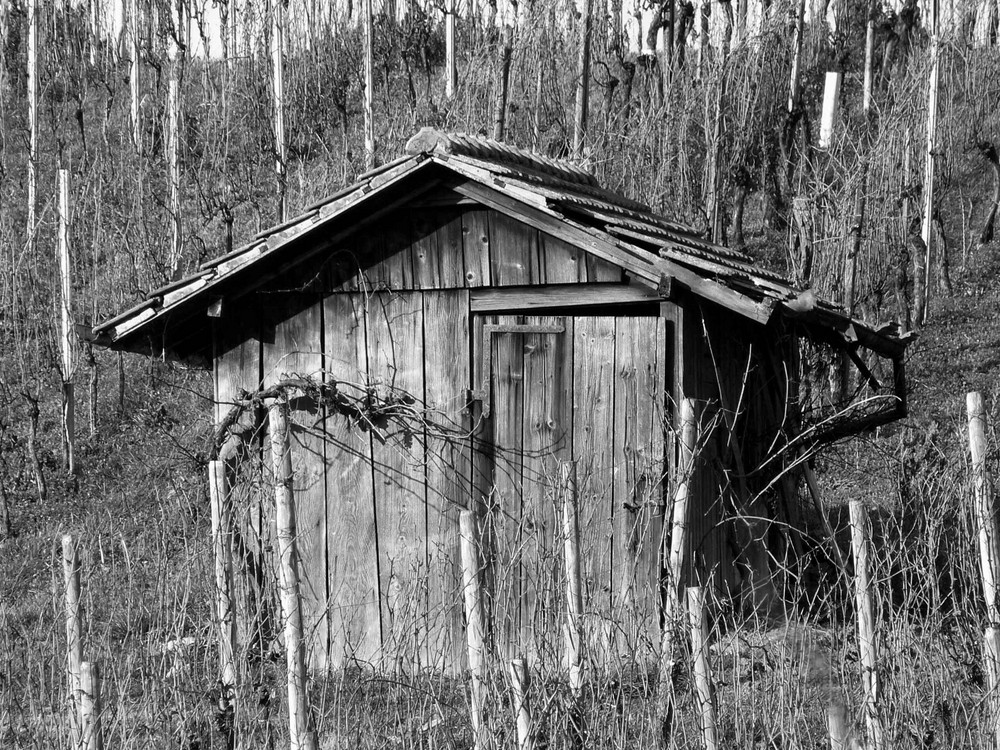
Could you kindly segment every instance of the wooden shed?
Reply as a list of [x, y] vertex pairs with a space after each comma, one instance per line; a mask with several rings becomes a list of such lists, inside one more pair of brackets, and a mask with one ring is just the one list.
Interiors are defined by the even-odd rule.
[[[719, 595], [760, 604], [775, 535], [765, 520], [788, 514], [791, 497], [779, 471], [817, 443], [890, 421], [905, 412], [902, 363], [905, 340], [857, 321], [763, 269], [743, 253], [706, 242], [692, 230], [653, 213], [648, 206], [602, 188], [586, 169], [481, 138], [424, 129], [407, 144], [407, 155], [360, 177], [356, 183], [176, 283], [155, 291], [133, 308], [93, 329], [92, 340], [112, 348], [198, 364], [214, 371], [216, 418], [230, 442], [256, 434], [266, 415], [233, 407], [279, 381], [300, 383], [292, 408], [295, 500], [310, 665], [318, 669], [360, 664], [460, 669], [463, 661], [458, 512], [471, 507], [480, 517], [492, 629], [499, 648], [545, 659], [558, 650], [562, 601], [560, 507], [571, 492], [581, 516], [585, 607], [592, 654], [656, 651], [663, 571], [661, 548], [674, 485], [676, 406], [683, 397], [697, 400], [699, 434], [685, 579], [711, 584]], [[803, 404], [799, 354], [810, 345], [835, 351], [847, 374], [839, 396], [812, 388]], [[238, 494], [245, 546], [268, 558], [267, 494]]]

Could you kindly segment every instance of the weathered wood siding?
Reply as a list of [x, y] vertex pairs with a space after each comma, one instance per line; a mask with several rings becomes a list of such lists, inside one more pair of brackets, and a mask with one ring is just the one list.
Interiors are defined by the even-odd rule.
[[[458, 511], [469, 506], [480, 512], [492, 633], [500, 653], [525, 655], [556, 668], [562, 658], [565, 597], [560, 467], [571, 461], [581, 524], [587, 646], [592, 659], [629, 654], [640, 660], [655, 654], [659, 625], [661, 546], [670, 496], [672, 403], [685, 394], [702, 402], [702, 425], [733, 425], [737, 440], [720, 428], [705, 440], [695, 481], [688, 579], [713, 580], [723, 589], [739, 584], [733, 544], [748, 546], [739, 502], [762, 483], [748, 468], [762, 456], [763, 425], [785, 397], [775, 392], [773, 353], [763, 333], [684, 297], [662, 304], [626, 283], [620, 271], [528, 226], [479, 207], [462, 204], [400, 209], [376, 231], [357, 237], [309, 270], [277, 278], [266, 288], [230, 305], [216, 329], [216, 417], [241, 393], [295, 374], [334, 383], [342, 393], [392, 407], [363, 424], [301, 397], [292, 403], [295, 492], [310, 661], [314, 668], [368, 665], [391, 670], [463, 670], [465, 657], [458, 547]], [[267, 549], [270, 522], [265, 492], [247, 512], [261, 548]], [[555, 302], [532, 291], [543, 284]]]
[[[789, 341], [781, 330], [756, 327], [711, 304], [685, 300], [674, 312], [677, 335], [677, 355], [682, 361], [675, 390], [698, 401], [699, 449], [693, 487], [692, 516], [687, 581], [712, 586], [722, 595], [740, 598], [749, 582], [750, 565], [764, 566], [761, 546], [769, 542], [768, 522], [760, 520], [775, 516], [781, 483], [771, 486], [771, 481], [781, 468], [780, 462], [764, 463], [791, 433], [794, 410], [787, 408], [789, 377], [794, 375]], [[776, 515], [789, 521], [787, 508]]]
[[380, 231], [362, 234], [346, 241], [315, 265], [289, 272], [278, 278], [273, 287], [294, 290], [309, 289], [326, 292], [385, 290], [420, 290], [578, 283], [620, 283], [623, 279], [622, 271], [606, 262], [590, 256], [582, 250], [504, 215], [475, 205], [460, 204], [446, 207], [405, 207], [393, 212], [380, 223]]

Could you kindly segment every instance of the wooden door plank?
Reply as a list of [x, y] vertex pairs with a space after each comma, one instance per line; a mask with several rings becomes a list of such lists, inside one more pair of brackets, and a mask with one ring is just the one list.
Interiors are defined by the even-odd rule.
[[465, 271], [465, 285], [469, 287], [489, 286], [491, 282], [490, 271], [490, 253], [489, 212], [485, 210], [470, 210], [463, 213], [462, 218], [464, 265]]
[[541, 255], [543, 259], [544, 273], [544, 282], [548, 284], [571, 283], [582, 283], [587, 282], [587, 253], [582, 249], [563, 240], [544, 233], [540, 233]]
[[470, 368], [468, 290], [427, 292], [423, 293], [424, 361], [427, 437], [427, 535], [429, 595], [428, 612], [428, 638], [429, 666], [456, 676], [464, 670], [466, 650], [463, 646], [461, 568], [458, 527], [460, 510], [470, 508], [471, 426], [466, 390]]
[[[574, 381], [573, 454], [576, 465], [577, 487], [581, 533], [581, 563], [584, 587], [584, 608], [590, 615], [588, 629], [593, 649], [604, 649], [610, 620], [613, 495], [612, 458], [608, 448], [612, 445], [614, 360], [615, 344], [614, 317], [578, 317], [574, 319], [573, 362]], [[594, 653], [592, 657], [600, 661], [607, 655]]]
[[521, 546], [524, 576], [521, 594], [522, 623], [521, 634], [522, 647], [527, 655], [559, 652], [565, 606], [564, 574], [562, 576], [561, 507], [558, 486], [561, 465], [571, 459], [572, 415], [569, 398], [572, 392], [571, 348], [572, 344], [572, 320], [555, 317], [533, 317], [525, 319], [528, 324], [568, 326], [564, 333], [524, 333], [524, 398], [522, 436], [523, 445], [522, 538]]
[[[309, 668], [325, 669], [328, 658], [326, 547], [326, 497], [323, 429], [325, 420], [322, 406], [314, 399], [293, 391], [289, 396], [289, 436], [292, 456], [293, 492], [297, 545], [300, 564], [300, 593]], [[299, 376], [318, 381], [323, 377], [321, 303], [316, 294], [282, 293], [261, 295], [263, 383], [266, 388], [292, 376]]]
[[[330, 415], [326, 423], [327, 457], [329, 468], [326, 475], [328, 506], [327, 542], [329, 593], [330, 667], [337, 668], [353, 664], [376, 665], [381, 649], [381, 618], [380, 614], [376, 527], [370, 440], [369, 433], [343, 415]], [[368, 365], [367, 361], [365, 295], [328, 295], [324, 301], [324, 341], [326, 378], [351, 398], [364, 397]]]
[[[493, 347], [492, 405], [493, 411], [495, 464], [492, 538], [495, 545], [495, 563], [493, 571], [494, 603], [493, 621], [499, 640], [500, 654], [512, 658], [519, 648], [523, 618], [521, 607], [521, 592], [523, 576], [521, 553], [522, 491], [522, 430], [524, 386], [523, 335], [516, 333], [496, 333], [489, 344]], [[497, 321], [499, 325], [520, 323], [522, 319], [512, 316], [498, 316]]]
[[394, 401], [392, 413], [380, 429], [384, 442], [373, 433], [372, 451], [375, 480], [375, 497], [378, 534], [380, 597], [382, 604], [383, 636], [383, 666], [391, 670], [420, 668], [427, 663], [427, 567], [425, 474], [423, 465], [425, 435], [420, 411], [424, 393], [422, 304], [420, 292], [380, 293], [369, 301], [367, 321], [369, 372], [380, 399]]
[[538, 231], [504, 214], [492, 211], [489, 215], [490, 256], [491, 277], [493, 286], [506, 286], [539, 283], [541, 279], [532, 277], [532, 271], [538, 272]]
[[645, 661], [656, 655], [658, 627], [660, 558], [659, 551], [663, 525], [664, 432], [665, 426], [666, 350], [665, 320], [658, 318], [619, 318], [616, 323], [613, 456], [614, 460], [614, 543], [612, 555], [613, 618], [624, 626], [618, 631], [621, 638], [615, 649], [616, 653], [633, 655], [637, 661]]

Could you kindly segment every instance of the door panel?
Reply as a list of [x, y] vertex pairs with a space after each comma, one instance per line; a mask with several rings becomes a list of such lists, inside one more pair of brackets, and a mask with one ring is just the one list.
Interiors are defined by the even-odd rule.
[[492, 444], [492, 612], [501, 654], [522, 655], [552, 666], [562, 663], [562, 628], [566, 611], [563, 555], [561, 465], [572, 461], [581, 530], [581, 556], [585, 604], [585, 644], [591, 658], [603, 663], [612, 652], [641, 651], [652, 643], [658, 621], [659, 546], [662, 524], [663, 427], [666, 341], [664, 322], [656, 318], [484, 316], [477, 320], [477, 372], [487, 418], [482, 425]]

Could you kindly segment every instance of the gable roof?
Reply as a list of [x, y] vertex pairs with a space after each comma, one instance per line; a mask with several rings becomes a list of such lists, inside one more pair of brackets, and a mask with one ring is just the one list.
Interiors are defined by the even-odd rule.
[[[884, 329], [876, 330], [852, 319], [837, 308], [795, 288], [786, 278], [758, 267], [745, 253], [705, 241], [691, 228], [655, 214], [648, 206], [602, 188], [592, 174], [570, 162], [552, 159], [482, 137], [442, 133], [425, 127], [407, 143], [407, 155], [358, 177], [356, 182], [284, 223], [257, 234], [247, 245], [201, 265], [197, 272], [155, 290], [130, 309], [83, 332], [90, 341], [111, 348], [195, 361], [202, 360], [211, 339], [206, 313], [228, 293], [258, 288], [285, 269], [303, 263], [413, 198], [421, 184], [430, 185], [447, 176], [453, 183], [453, 189], [466, 197], [566, 241], [623, 269], [636, 282], [660, 289], [672, 284], [763, 325], [780, 315], [796, 319], [814, 337], [839, 346], [862, 345], [886, 357], [899, 358], [908, 342]], [[189, 325], [199, 315], [202, 325]]]

